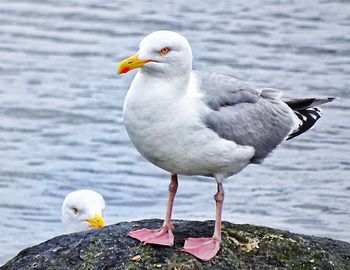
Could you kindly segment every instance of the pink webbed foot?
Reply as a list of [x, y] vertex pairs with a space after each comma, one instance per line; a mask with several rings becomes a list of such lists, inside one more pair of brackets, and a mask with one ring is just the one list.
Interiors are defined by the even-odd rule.
[[145, 229], [145, 228], [138, 230], [129, 232], [128, 235], [129, 236], [136, 239], [140, 241], [144, 244], [154, 244], [166, 246], [173, 246], [174, 242], [174, 237], [172, 231], [172, 229], [167, 227], [161, 227], [160, 229], [154, 230]]
[[216, 255], [220, 248], [220, 246], [221, 240], [211, 237], [213, 238], [189, 238], [185, 241], [184, 248], [181, 250], [191, 254], [200, 259], [205, 261], [209, 261], [211, 259]]

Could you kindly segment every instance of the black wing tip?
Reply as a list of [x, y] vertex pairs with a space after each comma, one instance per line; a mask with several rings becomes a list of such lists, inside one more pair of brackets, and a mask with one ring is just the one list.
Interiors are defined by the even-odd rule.
[[301, 123], [302, 124], [285, 139], [288, 140], [295, 138], [308, 130], [313, 127], [316, 122], [321, 118], [322, 114], [322, 110], [317, 107], [313, 107], [315, 108], [310, 108], [298, 111], [295, 111], [296, 116], [300, 119]]
[[329, 102], [331, 102], [335, 100], [340, 100], [340, 98], [335, 96], [331, 97], [327, 97], [326, 100]]
[[319, 106], [323, 104], [331, 102], [340, 98], [333, 96], [332, 97], [312, 98], [307, 98], [293, 99], [285, 101], [285, 102], [292, 110], [297, 111], [298, 111], [310, 108], [314, 108], [315, 106]]

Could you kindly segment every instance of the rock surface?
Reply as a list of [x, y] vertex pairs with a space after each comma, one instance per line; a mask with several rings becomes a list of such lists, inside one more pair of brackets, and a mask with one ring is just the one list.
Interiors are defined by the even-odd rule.
[[144, 246], [134, 239], [127, 237], [127, 232], [143, 227], [152, 228], [161, 227], [162, 221], [153, 219], [133, 222], [124, 222], [109, 226], [99, 230], [95, 230], [59, 236], [38, 245], [23, 250], [14, 258], [0, 268], [4, 270], [17, 269], [85, 269], [163, 269], [172, 270], [207, 269], [339, 269], [350, 269], [350, 243], [324, 238], [295, 234], [288, 232], [264, 227], [248, 225], [239, 225], [223, 222], [223, 240], [221, 249], [216, 257], [212, 261], [203, 262], [186, 253], [180, 251], [186, 237], [211, 236], [214, 224], [213, 220], [206, 222], [174, 220], [175, 247], [164, 247], [148, 245]]

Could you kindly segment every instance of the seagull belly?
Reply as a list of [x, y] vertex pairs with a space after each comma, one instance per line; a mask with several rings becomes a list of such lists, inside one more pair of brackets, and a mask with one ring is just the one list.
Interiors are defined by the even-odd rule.
[[254, 154], [254, 149], [249, 146], [244, 146], [238, 145], [234, 142], [220, 138], [217, 134], [205, 126], [198, 112], [198, 108], [195, 103], [187, 104], [189, 99], [184, 99], [185, 101], [170, 99], [169, 100], [156, 98], [145, 99], [138, 97], [129, 94], [124, 105], [124, 123], [129, 136], [136, 149], [149, 161], [159, 167], [171, 173], [187, 175], [199, 175], [210, 176], [216, 174], [221, 174], [227, 176], [237, 173], [249, 164], [250, 159]]

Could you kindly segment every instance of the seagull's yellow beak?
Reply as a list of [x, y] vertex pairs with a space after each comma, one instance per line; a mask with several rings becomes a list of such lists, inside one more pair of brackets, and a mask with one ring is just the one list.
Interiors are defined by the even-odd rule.
[[101, 215], [97, 214], [92, 218], [90, 219], [86, 219], [86, 221], [90, 223], [91, 227], [96, 228], [101, 228], [105, 226], [105, 221], [103, 217]]
[[137, 54], [134, 55], [120, 62], [117, 73], [120, 74], [126, 73], [133, 69], [143, 67], [146, 63], [151, 62], [157, 62], [154, 60], [149, 60], [139, 59]]

